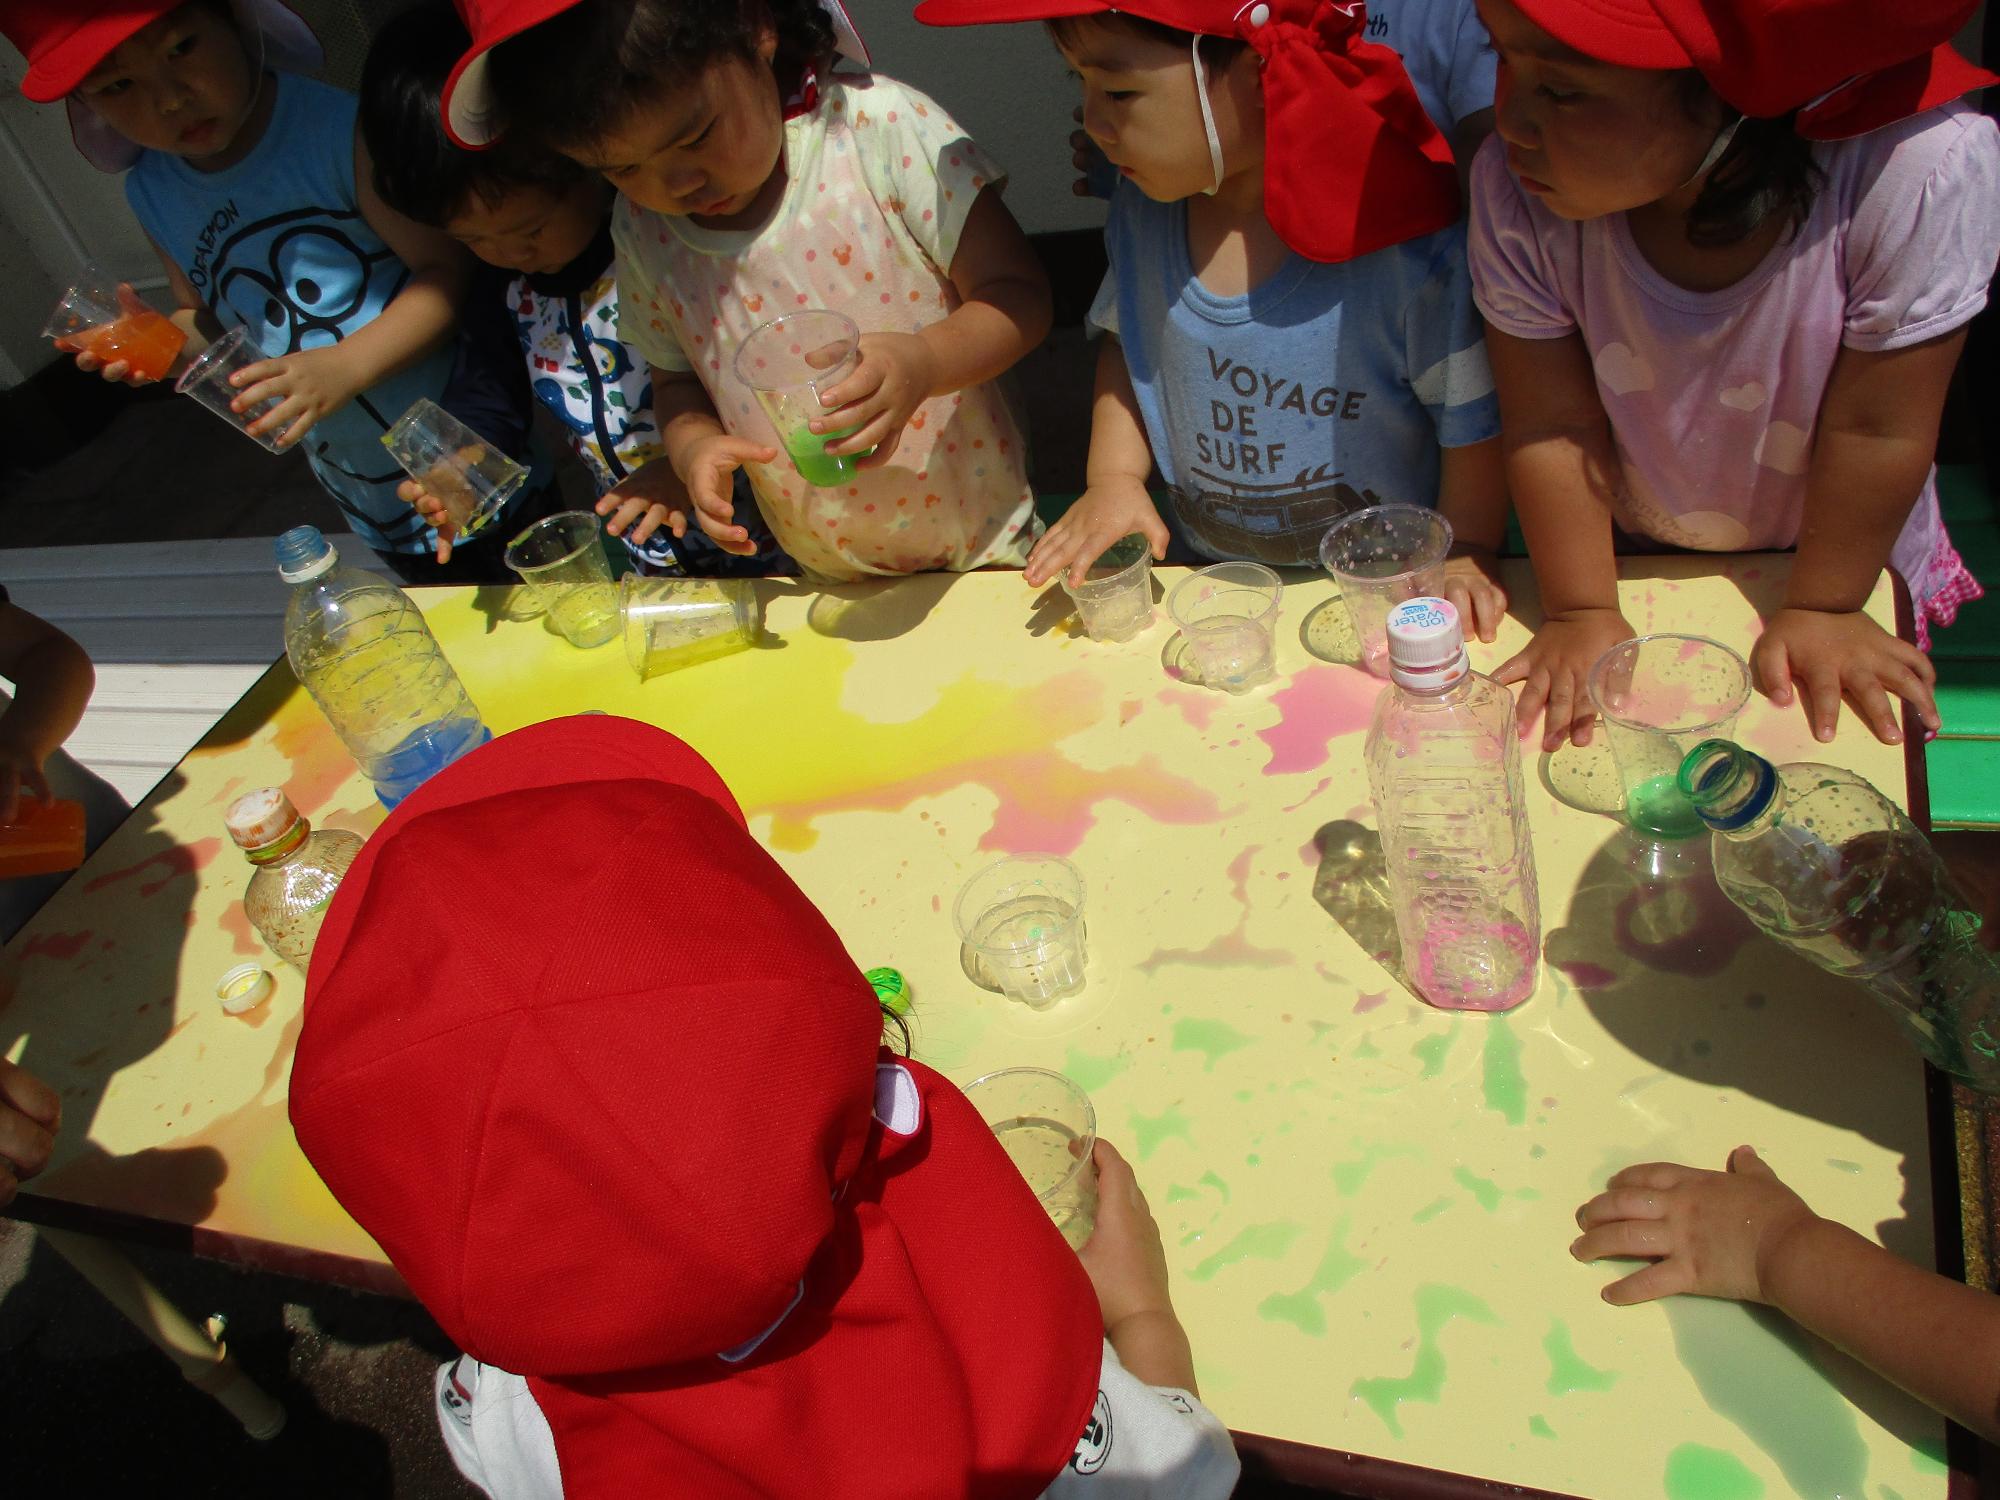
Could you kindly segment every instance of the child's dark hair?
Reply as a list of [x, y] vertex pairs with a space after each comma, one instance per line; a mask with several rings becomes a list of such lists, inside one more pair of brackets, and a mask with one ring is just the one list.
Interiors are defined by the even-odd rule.
[[[1076, 49], [1085, 26], [1106, 28], [1173, 45], [1183, 53], [1190, 53], [1196, 34], [1149, 19], [1108, 10], [1088, 15], [1054, 18], [1043, 23], [1058, 48], [1066, 51]], [[1207, 35], [1202, 33], [1204, 63], [1219, 65], [1227, 62], [1248, 45], [1239, 38]]]
[[470, 46], [469, 36], [448, 0], [425, 0], [393, 16], [374, 36], [364, 65], [359, 90], [359, 125], [373, 164], [376, 191], [391, 209], [421, 223], [440, 227], [475, 200], [492, 207], [508, 192], [525, 188], [564, 193], [581, 178], [576, 164], [551, 152], [508, 140], [489, 150], [471, 151], [455, 146], [443, 128], [441, 106], [443, 87], [457, 61]]
[[[1794, 129], [1795, 113], [1773, 118], [1742, 118], [1732, 142], [1709, 175], [1687, 217], [1686, 232], [1690, 243], [1705, 248], [1727, 247], [1743, 241], [1773, 214], [1780, 215], [1791, 231], [1805, 223], [1822, 179], [1809, 142]], [[1701, 119], [1718, 100], [1700, 72], [1690, 69], [1680, 75], [1680, 104], [1691, 118]]]
[[494, 47], [489, 55], [487, 76], [504, 129], [528, 133], [550, 149], [576, 148], [619, 129], [632, 111], [725, 58], [755, 59], [759, 39], [767, 25], [776, 35], [776, 53], [771, 64], [782, 91], [790, 92], [807, 66], [817, 67], [833, 54], [836, 40], [832, 22], [818, 0], [599, 0], [580, 4]]
[[879, 1002], [883, 1023], [884, 1040], [899, 1056], [908, 1057], [911, 1052], [910, 1034], [907, 1019], [884, 1002]]

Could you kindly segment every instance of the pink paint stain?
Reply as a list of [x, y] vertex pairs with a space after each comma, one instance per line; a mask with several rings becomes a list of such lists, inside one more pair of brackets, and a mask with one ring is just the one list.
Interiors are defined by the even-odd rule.
[[218, 922], [219, 927], [231, 936], [234, 954], [244, 957], [257, 957], [263, 955], [264, 947], [241, 903], [232, 901], [225, 908]]
[[1229, 868], [1233, 897], [1241, 910], [1235, 928], [1199, 949], [1158, 949], [1136, 966], [1149, 976], [1157, 968], [1173, 963], [1207, 967], [1238, 966], [1260, 968], [1284, 967], [1295, 961], [1290, 951], [1258, 948], [1250, 944], [1245, 933], [1250, 914], [1247, 887], [1250, 863], [1262, 846], [1253, 845], [1240, 852]]
[[38, 936], [27, 941], [20, 951], [19, 957], [24, 960], [30, 957], [41, 956], [60, 961], [73, 960], [93, 935], [90, 929], [72, 933], [51, 933]]
[[1284, 813], [1289, 814], [1295, 812], [1308, 803], [1314, 801], [1331, 785], [1333, 778], [1328, 776], [1320, 779], [1312, 789], [1296, 802], [1281, 809]]
[[1322, 668], [1298, 673], [1290, 684], [1271, 695], [1281, 715], [1276, 725], [1256, 732], [1271, 752], [1263, 772], [1268, 776], [1315, 770], [1327, 762], [1330, 740], [1367, 730], [1381, 683], [1358, 674]]
[[1365, 1014], [1382, 1006], [1389, 998], [1388, 992], [1361, 993], [1353, 1008], [1353, 1014]]
[[193, 875], [213, 859], [221, 847], [220, 837], [211, 837], [188, 844], [179, 844], [163, 849], [134, 865], [96, 877], [84, 886], [86, 895], [129, 878], [154, 865], [162, 865], [167, 872], [159, 878], [142, 884], [137, 889], [141, 897], [152, 897], [177, 878]]
[[1199, 731], [1207, 730], [1215, 714], [1225, 701], [1223, 695], [1207, 690], [1178, 687], [1171, 687], [1160, 691], [1156, 696], [1157, 701], [1175, 709], [1189, 725]]

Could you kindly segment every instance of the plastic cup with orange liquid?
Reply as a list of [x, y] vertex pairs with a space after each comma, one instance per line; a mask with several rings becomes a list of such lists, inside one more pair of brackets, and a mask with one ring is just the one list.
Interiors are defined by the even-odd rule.
[[42, 332], [65, 350], [90, 354], [101, 366], [123, 361], [132, 375], [155, 381], [167, 378], [186, 341], [187, 333], [141, 300], [128, 286], [95, 265], [86, 267], [60, 300]]
[[66, 799], [42, 800], [23, 795], [14, 821], [0, 826], [0, 880], [71, 870], [81, 864], [85, 851], [86, 817], [80, 803]]

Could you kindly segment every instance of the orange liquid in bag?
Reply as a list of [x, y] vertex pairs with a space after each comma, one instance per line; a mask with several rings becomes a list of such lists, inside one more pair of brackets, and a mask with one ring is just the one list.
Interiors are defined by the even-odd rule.
[[0, 879], [72, 870], [82, 863], [85, 850], [85, 812], [78, 802], [61, 799], [45, 802], [24, 793], [14, 822], [0, 826]]
[[134, 373], [155, 380], [166, 378], [186, 341], [187, 333], [156, 311], [148, 310], [123, 316], [114, 323], [89, 328], [65, 341], [104, 364], [123, 359]]

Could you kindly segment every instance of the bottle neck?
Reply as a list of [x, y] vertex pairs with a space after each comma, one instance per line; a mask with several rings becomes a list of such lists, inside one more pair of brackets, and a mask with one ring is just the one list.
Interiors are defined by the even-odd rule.
[[1735, 841], [1757, 836], [1773, 824], [1785, 804], [1783, 787], [1771, 762], [1727, 740], [1709, 740], [1697, 746], [1684, 760], [1677, 777], [1682, 793], [1689, 798], [1702, 822], [1715, 832]]
[[307, 818], [300, 816], [278, 838], [267, 844], [244, 851], [246, 859], [255, 866], [266, 866], [283, 860], [298, 852], [304, 845], [311, 832], [311, 824]]

